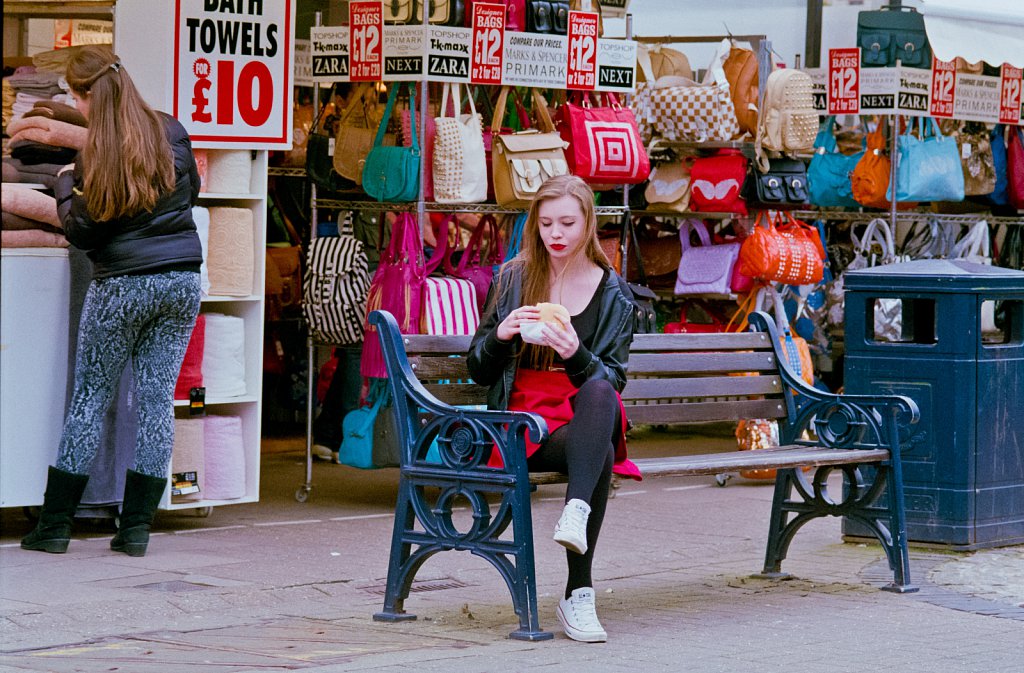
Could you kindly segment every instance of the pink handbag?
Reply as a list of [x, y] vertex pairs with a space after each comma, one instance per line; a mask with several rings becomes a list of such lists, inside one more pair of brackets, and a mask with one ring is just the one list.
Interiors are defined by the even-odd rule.
[[603, 107], [590, 107], [588, 95], [575, 93], [570, 97], [581, 102], [577, 103], [569, 101], [559, 108], [558, 130], [562, 138], [570, 144], [566, 156], [570, 172], [589, 183], [606, 185], [637, 184], [647, 179], [650, 173], [650, 161], [638, 131], [636, 120], [632, 110], [621, 106], [613, 93], [595, 94], [603, 97]]
[[[495, 217], [490, 214], [485, 214], [480, 219], [466, 247], [462, 252], [456, 264], [452, 266], [452, 253], [447, 254], [444, 261], [446, 271], [450, 276], [470, 281], [476, 290], [476, 297], [479, 308], [483, 310], [495, 267], [503, 263], [504, 257], [503, 244]], [[489, 241], [485, 254], [483, 237], [486, 232]]]
[[[374, 309], [386, 310], [394, 316], [403, 334], [419, 334], [420, 326], [422, 290], [426, 274], [419, 225], [412, 213], [400, 213], [392, 225], [390, 238], [371, 282], [367, 300], [367, 317]], [[386, 369], [376, 329], [364, 320], [366, 334], [360, 366], [362, 376], [382, 378], [387, 376]]]
[[1020, 126], [1009, 125], [1007, 129], [1008, 138], [1007, 147], [1007, 163], [1008, 195], [1010, 205], [1019, 210], [1024, 210], [1024, 133]]
[[[731, 283], [740, 248], [740, 243], [712, 244], [705, 224], [697, 220], [685, 220], [680, 228], [680, 239], [682, 250], [674, 292], [678, 294], [729, 294], [731, 290]], [[690, 245], [690, 230], [691, 226], [697, 233], [702, 243], [696, 247]]]
[[[473, 335], [478, 327], [480, 319], [477, 300], [477, 292], [473, 284], [468, 280], [446, 276], [429, 276], [424, 280], [421, 307], [422, 314], [421, 333], [431, 335]], [[427, 274], [435, 273], [450, 254], [448, 235], [450, 225], [455, 222], [455, 215], [450, 215], [434, 227], [436, 246], [430, 259], [426, 262], [425, 269]]]

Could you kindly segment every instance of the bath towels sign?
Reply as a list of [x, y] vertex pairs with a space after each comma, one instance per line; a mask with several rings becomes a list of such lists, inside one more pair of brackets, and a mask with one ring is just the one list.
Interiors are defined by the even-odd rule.
[[280, 1], [256, 0], [176, 0], [173, 95], [174, 115], [186, 127], [196, 147], [267, 149], [289, 149], [291, 145], [295, 0]]

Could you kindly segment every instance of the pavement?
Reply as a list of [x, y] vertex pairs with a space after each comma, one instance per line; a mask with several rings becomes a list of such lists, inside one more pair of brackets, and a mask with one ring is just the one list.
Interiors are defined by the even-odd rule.
[[[842, 542], [838, 520], [813, 521], [797, 535], [782, 569], [794, 576], [786, 581], [751, 578], [761, 568], [772, 492], [771, 484], [735, 478], [722, 489], [710, 478], [670, 478], [624, 483], [609, 507], [594, 568], [599, 614], [610, 638], [607, 644], [577, 644], [560, 633], [553, 613], [565, 579], [564, 551], [549, 538], [560, 511], [565, 486], [542, 486], [533, 498], [541, 620], [555, 640], [530, 644], [506, 638], [518, 626], [505, 585], [491, 565], [467, 553], [450, 552], [435, 556], [422, 567], [405, 608], [419, 619], [395, 624], [373, 622], [370, 615], [381, 608], [397, 483], [396, 470], [363, 471], [316, 462], [309, 501], [299, 504], [293, 495], [306, 479], [302, 438], [264, 439], [260, 502], [217, 508], [205, 519], [191, 510], [159, 513], [147, 555], [137, 559], [109, 551], [109, 522], [78, 526], [66, 555], [21, 551], [17, 542], [31, 527], [19, 509], [0, 510], [0, 671], [163, 673], [181, 671], [226, 673], [367, 671], [375, 673], [521, 671], [859, 672], [879, 666], [908, 673], [1021, 673], [1024, 669], [1024, 545], [969, 553], [912, 547], [910, 568], [919, 593], [895, 594], [878, 590], [892, 578], [878, 545]], [[657, 455], [684, 444], [732, 450], [734, 441], [720, 432], [644, 432], [630, 443], [634, 455]]]

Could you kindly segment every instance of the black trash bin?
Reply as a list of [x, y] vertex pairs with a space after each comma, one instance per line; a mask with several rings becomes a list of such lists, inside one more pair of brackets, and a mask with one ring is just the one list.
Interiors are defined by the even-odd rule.
[[[911, 435], [903, 456], [908, 540], [964, 550], [1024, 543], [1024, 272], [955, 260], [922, 260], [849, 272], [845, 278], [845, 390], [851, 394], [886, 393], [906, 395], [915, 400], [921, 410], [921, 422], [910, 428]], [[855, 537], [869, 534], [852, 521], [844, 520], [843, 534]]]

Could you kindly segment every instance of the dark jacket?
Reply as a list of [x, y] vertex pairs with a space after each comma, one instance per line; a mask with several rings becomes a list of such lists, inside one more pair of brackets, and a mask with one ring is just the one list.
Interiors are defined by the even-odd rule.
[[202, 249], [191, 211], [198, 198], [200, 182], [188, 135], [180, 123], [170, 116], [160, 113], [174, 159], [176, 180], [174, 190], [159, 197], [153, 210], [104, 222], [93, 221], [86, 210], [80, 161], [76, 162], [74, 171], [61, 174], [55, 186], [58, 214], [63, 224], [65, 235], [71, 244], [86, 251], [94, 266], [93, 278], [100, 278], [138, 273], [156, 273], [170, 267], [179, 268], [202, 264]]
[[[591, 379], [607, 379], [617, 391], [621, 392], [626, 385], [626, 368], [633, 332], [634, 311], [628, 284], [613, 271], [600, 289], [599, 311], [600, 321], [589, 348], [581, 343], [576, 353], [565, 361], [566, 372], [572, 384], [578, 388]], [[494, 299], [499, 277], [493, 280], [488, 294], [487, 311], [471, 343], [467, 359], [470, 375], [477, 384], [488, 386], [488, 408], [506, 410], [523, 342], [519, 336], [508, 342], [500, 341], [496, 335], [498, 325], [515, 309], [521, 305], [521, 269], [507, 267], [502, 269], [501, 295]]]

